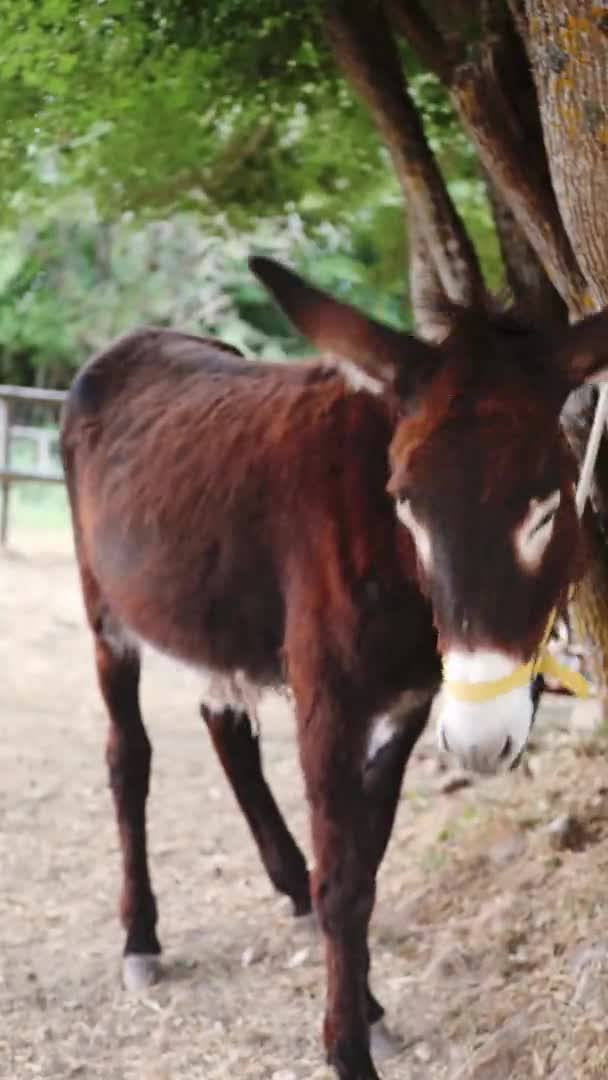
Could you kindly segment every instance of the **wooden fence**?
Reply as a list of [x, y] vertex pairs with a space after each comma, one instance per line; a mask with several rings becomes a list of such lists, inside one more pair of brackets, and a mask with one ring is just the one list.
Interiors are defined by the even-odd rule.
[[[55, 465], [51, 451], [52, 443], [57, 440], [57, 434], [45, 428], [13, 423], [16, 407], [21, 406], [39, 406], [57, 416], [67, 393], [63, 391], [0, 385], [0, 545], [6, 545], [9, 521], [10, 488], [12, 484], [24, 482], [63, 483], [64, 479], [61, 468]], [[11, 443], [13, 439], [27, 439], [36, 447], [36, 467], [31, 469], [18, 469], [11, 464]]]

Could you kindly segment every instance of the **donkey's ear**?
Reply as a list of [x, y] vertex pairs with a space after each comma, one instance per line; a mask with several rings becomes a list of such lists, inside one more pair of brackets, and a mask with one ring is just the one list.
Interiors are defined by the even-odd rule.
[[378, 392], [388, 388], [405, 395], [435, 372], [441, 355], [436, 347], [374, 321], [349, 304], [338, 301], [307, 282], [297, 274], [274, 260], [259, 256], [249, 258], [249, 267], [270, 293], [295, 328], [321, 352], [327, 356], [352, 379], [359, 372], [361, 385]]
[[608, 308], [601, 312], [584, 318], [566, 330], [564, 342], [558, 347], [557, 354], [558, 363], [571, 386], [577, 386], [584, 382], [597, 383], [608, 381]]

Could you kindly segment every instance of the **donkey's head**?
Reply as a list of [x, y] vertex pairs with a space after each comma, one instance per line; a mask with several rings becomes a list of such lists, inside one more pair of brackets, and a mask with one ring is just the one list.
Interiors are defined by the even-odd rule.
[[608, 361], [608, 316], [594, 315], [556, 336], [543, 328], [521, 325], [511, 315], [456, 309], [446, 312], [450, 328], [442, 344], [432, 345], [379, 324], [316, 289], [273, 261], [256, 257], [250, 264], [297, 328], [362, 387], [391, 398], [396, 422], [390, 449], [390, 490], [398, 517], [411, 534], [418, 555], [420, 583], [431, 599], [448, 686], [440, 719], [440, 741], [467, 765], [487, 772], [511, 765], [524, 748], [534, 715], [529, 683], [505, 689], [488, 700], [471, 700], [449, 693], [451, 683], [470, 685], [503, 680], [531, 658], [543, 637], [548, 617], [582, 569], [582, 536], [574, 504], [575, 464], [560, 429], [560, 411], [570, 391], [583, 382], [600, 378]]

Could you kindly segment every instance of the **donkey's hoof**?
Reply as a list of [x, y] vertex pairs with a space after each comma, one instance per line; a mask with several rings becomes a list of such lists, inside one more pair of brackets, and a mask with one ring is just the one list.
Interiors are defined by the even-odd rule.
[[377, 1064], [381, 1064], [390, 1059], [396, 1056], [404, 1049], [404, 1045], [401, 1039], [389, 1030], [382, 1018], [370, 1025], [370, 1048], [373, 1059]]
[[153, 954], [128, 954], [123, 958], [122, 973], [123, 985], [127, 991], [140, 991], [149, 987], [158, 981], [161, 973], [160, 958]]

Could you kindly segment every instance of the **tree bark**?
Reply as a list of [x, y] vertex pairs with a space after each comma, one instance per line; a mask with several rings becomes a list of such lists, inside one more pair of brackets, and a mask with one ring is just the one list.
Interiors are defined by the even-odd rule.
[[528, 47], [536, 84], [544, 137], [553, 184], [562, 220], [590, 290], [592, 307], [601, 308], [608, 302], [608, 12], [590, 0], [527, 0], [528, 24]]
[[[573, 313], [606, 306], [608, 299], [608, 11], [589, 0], [526, 0], [526, 42], [538, 96], [543, 132], [554, 189], [562, 221], [587, 283], [587, 292], [583, 304], [573, 308]], [[581, 588], [573, 612], [575, 629], [589, 649], [599, 676], [606, 709], [608, 702], [608, 576], [605, 527], [608, 520], [608, 452], [604, 441], [594, 483], [593, 502], [600, 518], [591, 531], [593, 566]], [[570, 402], [564, 416], [567, 433], [573, 446], [578, 450], [586, 440], [593, 396], [588, 388]]]

